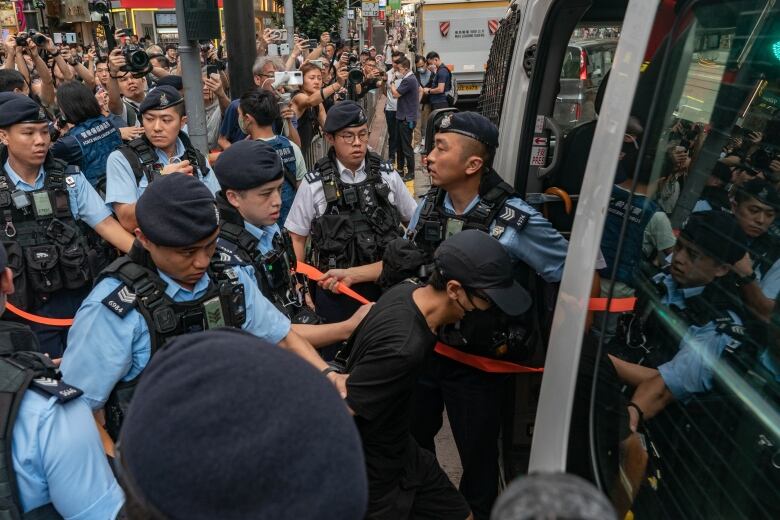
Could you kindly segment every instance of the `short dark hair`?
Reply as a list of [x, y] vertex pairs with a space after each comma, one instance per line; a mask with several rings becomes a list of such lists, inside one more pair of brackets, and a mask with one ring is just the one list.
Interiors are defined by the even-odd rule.
[[275, 94], [266, 90], [254, 90], [244, 94], [240, 99], [239, 106], [244, 113], [253, 117], [260, 126], [271, 126], [275, 120], [280, 117], [280, 112], [278, 102]]
[[21, 73], [16, 70], [10, 69], [0, 69], [0, 92], [11, 92], [17, 89], [22, 90], [26, 83]]
[[400, 51], [393, 51], [391, 55], [393, 59], [394, 58], [404, 56], [404, 53]]
[[424, 56], [422, 55], [417, 54], [416, 56], [415, 54], [415, 64], [421, 61], [425, 62], [426, 60]]
[[64, 82], [57, 88], [56, 95], [56, 100], [62, 114], [68, 122], [75, 125], [92, 118], [98, 117], [102, 115], [101, 109], [92, 91], [86, 86], [78, 81], [73, 80]]
[[431, 286], [434, 290], [439, 291], [445, 291], [448, 280], [442, 275], [438, 269], [434, 269], [433, 272], [427, 281], [427, 285]]
[[428, 61], [434, 59], [440, 59], [440, 57], [438, 53], [434, 51], [432, 51], [428, 53], [425, 58], [427, 62]]
[[169, 50], [174, 49], [172, 50], [177, 50], [177, 46], [173, 44], [167, 44], [164, 49], [166, 53]]
[[410, 61], [407, 57], [403, 56], [402, 58], [398, 60], [398, 64], [406, 69], [408, 69], [412, 66]]

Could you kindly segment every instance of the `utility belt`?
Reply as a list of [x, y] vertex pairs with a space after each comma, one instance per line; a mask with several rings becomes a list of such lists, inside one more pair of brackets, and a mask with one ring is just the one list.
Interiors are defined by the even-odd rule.
[[[177, 303], [165, 294], [166, 284], [153, 269], [135, 263], [128, 257], [121, 257], [104, 271], [103, 275], [119, 278], [123, 283], [103, 300], [104, 305], [123, 318], [134, 308], [142, 315], [149, 331], [151, 344], [151, 357], [174, 337], [184, 334], [225, 327], [241, 327], [246, 319], [246, 313], [244, 289], [233, 269], [227, 269], [212, 275], [212, 281], [206, 294], [195, 300]], [[124, 417], [127, 411], [138, 380], [138, 376], [130, 381], [120, 382], [112, 391], [106, 404], [106, 430], [116, 441]]]

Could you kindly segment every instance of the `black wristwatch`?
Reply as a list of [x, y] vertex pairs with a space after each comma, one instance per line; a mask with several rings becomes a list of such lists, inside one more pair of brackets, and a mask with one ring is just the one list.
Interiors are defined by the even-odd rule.
[[637, 404], [632, 401], [629, 401], [627, 405], [628, 408], [634, 408], [637, 412], [639, 417], [639, 421], [638, 422], [640, 426], [643, 422], [644, 414], [642, 410]]
[[749, 275], [738, 277], [736, 284], [738, 288], [744, 287], [752, 283], [757, 280], [757, 276], [754, 270]]

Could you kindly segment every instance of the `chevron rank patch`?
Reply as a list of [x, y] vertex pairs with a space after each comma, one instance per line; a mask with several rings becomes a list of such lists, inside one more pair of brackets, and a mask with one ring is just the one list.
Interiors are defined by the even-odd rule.
[[31, 387], [41, 393], [46, 397], [53, 396], [61, 403], [65, 403], [81, 396], [84, 393], [79, 389], [67, 384], [60, 379], [55, 379], [47, 377], [40, 377], [32, 380]]
[[531, 216], [530, 214], [516, 208], [506, 205], [498, 213], [495, 219], [495, 228], [501, 228], [502, 233], [507, 226], [513, 228], [517, 231], [521, 231], [526, 226], [530, 220]]
[[130, 289], [125, 285], [121, 285], [101, 301], [102, 303], [117, 315], [123, 318], [132, 310], [136, 307], [136, 294], [130, 291]]

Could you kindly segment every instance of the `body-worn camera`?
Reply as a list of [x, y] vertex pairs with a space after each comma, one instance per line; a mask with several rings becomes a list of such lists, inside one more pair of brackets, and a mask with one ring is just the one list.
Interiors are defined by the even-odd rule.
[[152, 68], [148, 54], [138, 45], [131, 44], [127, 44], [122, 47], [122, 54], [125, 59], [126, 64], [121, 67], [120, 70], [132, 74], [136, 77], [140, 77], [149, 73]]

